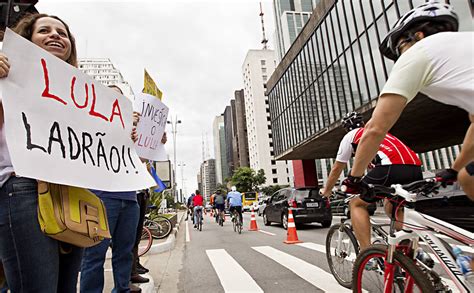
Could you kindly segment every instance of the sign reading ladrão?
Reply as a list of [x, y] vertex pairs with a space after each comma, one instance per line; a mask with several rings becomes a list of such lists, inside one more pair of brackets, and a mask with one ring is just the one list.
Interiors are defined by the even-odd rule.
[[11, 67], [8, 77], [1, 80], [0, 86], [3, 96], [6, 136], [11, 158], [16, 174], [51, 182], [89, 188], [112, 191], [120, 191], [137, 190], [153, 186], [154, 182], [137, 155], [130, 137], [132, 126], [132, 104], [127, 98], [93, 80], [88, 76], [11, 31], [7, 30], [4, 40], [3, 51], [8, 56]]
[[136, 112], [137, 110], [141, 115], [139, 123], [137, 127], [138, 137], [136, 144], [137, 153], [140, 157], [155, 161], [161, 161], [166, 160], [166, 154], [164, 150], [162, 142], [161, 142], [165, 127], [169, 110], [167, 106], [156, 97], [145, 93], [138, 93], [135, 97], [134, 107]]

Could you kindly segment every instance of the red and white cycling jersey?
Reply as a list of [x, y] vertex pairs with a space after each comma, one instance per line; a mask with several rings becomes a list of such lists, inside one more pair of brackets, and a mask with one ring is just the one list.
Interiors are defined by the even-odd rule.
[[[380, 146], [376, 156], [372, 162], [375, 166], [400, 164], [405, 165], [414, 165], [421, 166], [421, 162], [415, 152], [408, 147], [397, 138], [394, 136], [388, 133]], [[342, 140], [340, 144], [336, 160], [343, 163], [347, 163], [355, 152], [357, 146], [363, 134], [364, 128], [357, 128], [347, 133]]]

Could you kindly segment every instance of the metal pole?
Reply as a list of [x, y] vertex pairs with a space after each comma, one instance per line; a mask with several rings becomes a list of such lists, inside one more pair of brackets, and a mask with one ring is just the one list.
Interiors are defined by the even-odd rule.
[[[177, 124], [177, 116], [175, 116], [174, 124], [171, 125], [173, 125], [172, 130], [173, 128], [173, 139], [174, 157], [174, 177], [175, 175], [173, 189], [173, 195], [176, 203], [176, 189], [177, 185], [176, 178], [177, 173], [176, 156], [176, 142]], [[172, 122], [173, 124], [173, 121]]]

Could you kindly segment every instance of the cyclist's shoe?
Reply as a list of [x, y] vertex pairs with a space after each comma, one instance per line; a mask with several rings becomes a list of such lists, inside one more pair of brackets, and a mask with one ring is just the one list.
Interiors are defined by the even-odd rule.
[[435, 267], [434, 266], [434, 262], [433, 260], [428, 253], [424, 252], [423, 249], [419, 248], [418, 248], [416, 252], [416, 259], [420, 261], [428, 267], [431, 268]]
[[138, 262], [137, 265], [137, 272], [140, 274], [148, 273], [149, 271], [150, 270], [146, 268]]
[[383, 264], [384, 262], [382, 258], [372, 258], [367, 262], [365, 266], [365, 270], [372, 271], [376, 271], [380, 270], [382, 271], [384, 270], [384, 266]]

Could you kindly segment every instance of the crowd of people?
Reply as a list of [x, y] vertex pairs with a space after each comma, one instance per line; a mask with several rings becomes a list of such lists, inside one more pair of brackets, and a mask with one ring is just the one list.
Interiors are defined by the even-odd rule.
[[[341, 121], [347, 132], [341, 142], [336, 160], [322, 193], [328, 197], [351, 156], [355, 155], [353, 166], [343, 183], [351, 193], [360, 193], [361, 197], [351, 200], [352, 221], [361, 249], [370, 245], [370, 224], [366, 206], [378, 199], [368, 192], [368, 183], [388, 185], [395, 183], [407, 183], [422, 178], [420, 161], [414, 151], [396, 137], [388, 133], [400, 116], [407, 103], [411, 101], [418, 92], [426, 93], [429, 97], [443, 103], [457, 106], [467, 111], [471, 123], [466, 133], [462, 149], [451, 168], [441, 172], [437, 175], [447, 183], [458, 179], [469, 198], [474, 199], [474, 115], [473, 89], [474, 71], [472, 62], [473, 42], [473, 32], [458, 32], [458, 17], [449, 4], [425, 3], [402, 16], [379, 46], [382, 54], [396, 62], [381, 93], [371, 118], [365, 125], [359, 113], [350, 113]], [[43, 234], [38, 223], [38, 182], [34, 179], [16, 176], [5, 139], [3, 107], [0, 102], [0, 255], [9, 289], [14, 292], [77, 292], [78, 276], [80, 270], [80, 292], [102, 292], [104, 285], [104, 263], [107, 250], [112, 245], [112, 263], [114, 279], [114, 291], [119, 292], [139, 292], [140, 288], [132, 285], [129, 281], [146, 282], [146, 278], [139, 276], [148, 270], [139, 264], [137, 249], [146, 206], [147, 191], [115, 192], [92, 190], [105, 204], [112, 238], [104, 240], [98, 245], [84, 249], [62, 243]], [[36, 14], [23, 17], [13, 29], [18, 34], [72, 66], [77, 67], [77, 56], [75, 40], [68, 25], [58, 17], [45, 14]], [[218, 191], [212, 198], [216, 214], [223, 214], [226, 201], [231, 211], [236, 210], [242, 222], [242, 196], [234, 186], [227, 196]], [[198, 220], [196, 216], [203, 208], [203, 196], [197, 191], [188, 200], [187, 204], [195, 224]], [[13, 64], [9, 63], [8, 57], [0, 52], [0, 78], [6, 78]], [[136, 140], [136, 132], [132, 131], [131, 138]], [[370, 171], [364, 176], [367, 166], [371, 166]], [[135, 126], [140, 117], [134, 115]], [[386, 210], [390, 211], [391, 207], [387, 202]], [[400, 209], [399, 218], [404, 217]]]

